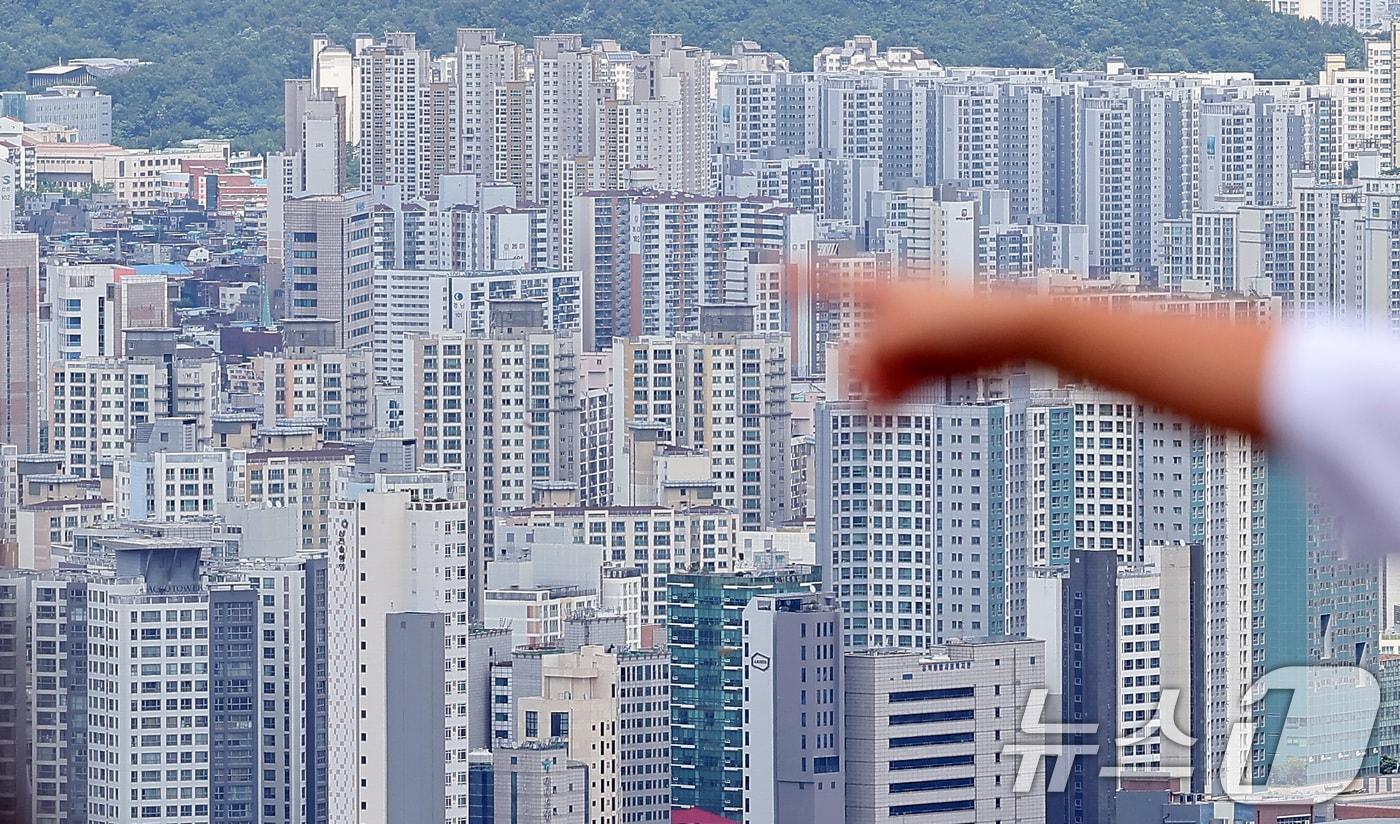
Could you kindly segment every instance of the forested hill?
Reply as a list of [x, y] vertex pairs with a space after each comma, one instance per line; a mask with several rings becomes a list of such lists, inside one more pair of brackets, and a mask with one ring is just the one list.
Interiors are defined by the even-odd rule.
[[616, 39], [631, 47], [643, 47], [650, 31], [680, 32], [688, 42], [725, 51], [736, 39], [751, 39], [789, 56], [795, 68], [807, 69], [814, 51], [858, 33], [874, 35], [887, 45], [916, 45], [944, 63], [1082, 68], [1099, 65], [1104, 55], [1121, 54], [1133, 64], [1159, 69], [1251, 70], [1264, 77], [1313, 77], [1327, 52], [1344, 52], [1356, 60], [1362, 40], [1352, 31], [1273, 14], [1252, 0], [478, 0], [143, 0], [7, 0], [0, 30], [0, 88], [21, 88], [24, 71], [69, 57], [113, 56], [138, 57], [154, 64], [102, 84], [114, 96], [116, 140], [133, 145], [164, 145], [192, 136], [216, 134], [234, 138], [244, 148], [267, 149], [278, 142], [282, 78], [308, 74], [308, 35], [322, 30], [344, 43], [353, 32], [415, 31], [435, 51], [450, 49], [458, 26], [493, 26], [515, 40], [553, 31]]

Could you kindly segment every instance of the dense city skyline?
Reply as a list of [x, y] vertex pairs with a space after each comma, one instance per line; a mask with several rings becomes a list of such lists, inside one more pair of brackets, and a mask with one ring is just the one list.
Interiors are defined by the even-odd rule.
[[[856, 34], [799, 65], [748, 40], [721, 54], [657, 32], [640, 51], [560, 32], [517, 43], [488, 28], [459, 28], [452, 50], [433, 54], [410, 32], [310, 41], [309, 77], [285, 79], [282, 150], [260, 156], [206, 134], [158, 151], [112, 144], [113, 99], [91, 61], [35, 68], [0, 120], [0, 329], [0, 490], [0, 815], [38, 822], [373, 822], [619, 824], [634, 822], [1097, 822], [1168, 816], [1238, 821], [1400, 809], [1387, 781], [1400, 758], [1400, 593], [1393, 564], [1346, 556], [1309, 479], [1256, 441], [1028, 362], [929, 384], [896, 408], [872, 407], [842, 354], [870, 320], [854, 289], [902, 278], [956, 295], [1018, 293], [1124, 310], [1261, 323], [1333, 322], [1400, 329], [1399, 24], [1367, 39], [1361, 66], [1329, 53], [1315, 81], [1262, 80], [1246, 72], [1151, 72], [1116, 57], [1097, 70], [948, 66], [920, 50]], [[1259, 678], [1310, 666], [1304, 700], [1249, 700]], [[1363, 782], [1337, 798], [1316, 788], [1359, 775]]]

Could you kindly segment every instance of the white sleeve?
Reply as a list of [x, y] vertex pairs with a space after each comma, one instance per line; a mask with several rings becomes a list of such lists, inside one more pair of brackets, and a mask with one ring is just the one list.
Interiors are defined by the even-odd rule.
[[1342, 327], [1285, 327], [1269, 355], [1264, 382], [1263, 414], [1265, 428], [1280, 454], [1294, 461], [1338, 520], [1350, 555], [1374, 558], [1400, 548], [1400, 338]]

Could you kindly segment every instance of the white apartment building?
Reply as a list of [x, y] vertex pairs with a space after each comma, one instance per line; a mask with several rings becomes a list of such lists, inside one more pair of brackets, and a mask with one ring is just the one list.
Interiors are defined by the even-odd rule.
[[374, 191], [374, 251], [376, 267], [398, 269], [504, 270], [550, 268], [546, 209], [521, 202], [513, 184], [481, 182], [475, 174], [442, 175], [436, 182], [437, 198], [402, 199], [399, 185], [385, 186]]
[[978, 269], [979, 208], [976, 202], [969, 200], [944, 199], [952, 193], [929, 188], [913, 188], [898, 196], [907, 200], [907, 221], [900, 232], [896, 257], [902, 276], [931, 282], [942, 288], [958, 291], [971, 291]]
[[1011, 117], [1002, 115], [1001, 106], [1005, 99], [1000, 89], [994, 85], [978, 82], [942, 86], [934, 102], [939, 142], [949, 148], [939, 155], [936, 181], [959, 181], [962, 185], [979, 188], [996, 186], [1003, 178], [1002, 168], [1001, 130], [1012, 126]]
[[1129, 397], [1092, 389], [1071, 387], [1060, 390], [1044, 390], [1033, 393], [1028, 409], [1030, 458], [1026, 480], [1030, 495], [1028, 519], [1036, 531], [1032, 564], [1062, 565], [1068, 561], [1068, 548], [1113, 549], [1125, 564], [1141, 560], [1142, 545], [1138, 496], [1141, 479], [1139, 436], [1140, 409]]
[[126, 520], [176, 521], [210, 517], [220, 512], [227, 504], [241, 500], [244, 484], [246, 453], [227, 450], [200, 452], [154, 451], [115, 461], [114, 482], [117, 517]]
[[501, 530], [518, 531], [545, 527], [566, 529], [572, 543], [606, 548], [603, 562], [625, 568], [637, 568], [641, 573], [641, 621], [646, 624], [664, 624], [666, 620], [668, 574], [673, 571], [707, 571], [726, 572], [734, 570], [735, 518], [732, 512], [715, 508], [680, 509], [636, 507], [583, 508], [576, 507], [554, 507], [520, 510], [501, 521]]
[[1365, 40], [1364, 66], [1355, 68], [1347, 68], [1345, 55], [1327, 55], [1319, 79], [1321, 85], [1334, 87], [1333, 94], [1339, 98], [1343, 161], [1353, 162], [1363, 153], [1378, 152], [1385, 167], [1393, 166], [1391, 130], [1393, 121], [1394, 87], [1392, 45], [1389, 38]]
[[583, 276], [586, 342], [591, 351], [609, 348], [613, 338], [643, 335], [667, 336], [700, 329], [701, 306], [726, 299], [726, 259], [730, 253], [761, 249], [780, 253], [784, 263], [802, 263], [807, 242], [816, 238], [813, 218], [760, 198], [716, 198], [677, 193], [626, 191], [587, 192], [578, 198], [574, 225], [575, 263]]
[[84, 359], [53, 362], [48, 379], [51, 416], [47, 451], [60, 455], [67, 473], [98, 478], [100, 464], [128, 456], [136, 426], [167, 415], [168, 388], [164, 371], [160, 364], [147, 361], [104, 359]]
[[140, 275], [130, 267], [107, 264], [84, 264], [72, 266], [54, 266], [49, 270], [47, 296], [51, 312], [46, 352], [49, 362], [97, 357], [121, 357], [125, 355], [125, 332], [130, 329], [147, 328], [152, 330], [173, 326], [166, 276], [162, 275]]
[[406, 437], [417, 437], [423, 465], [467, 470], [472, 531], [490, 558], [496, 514], [532, 505], [537, 487], [560, 482], [577, 484], [578, 468], [579, 401], [577, 395], [577, 354], [581, 348], [578, 333], [546, 331], [539, 302], [498, 302], [493, 308], [492, 334], [482, 338], [453, 331], [411, 339], [411, 369], [405, 377]]
[[1264, 456], [1246, 436], [1209, 430], [1152, 407], [1143, 407], [1139, 413], [1143, 435], [1143, 534], [1148, 545], [1189, 541], [1203, 545], [1206, 625], [1199, 652], [1205, 656], [1205, 758], [1210, 770], [1249, 769], [1248, 763], [1224, 763], [1230, 727], [1241, 718], [1240, 699], [1252, 681], [1254, 584], [1251, 568], [1262, 549], [1262, 530], [1256, 521], [1262, 508], [1257, 487], [1267, 471]]
[[884, 119], [885, 112], [883, 79], [877, 76], [857, 75], [832, 75], [826, 78], [819, 91], [821, 117], [818, 128], [818, 138], [823, 146], [828, 146], [836, 157], [865, 159], [881, 157], [885, 138]]
[[372, 405], [371, 390], [375, 382], [373, 353], [365, 348], [352, 350], [338, 349], [308, 349], [264, 354], [254, 357], [254, 367], [261, 373], [263, 425], [271, 427], [280, 423], [310, 420], [324, 423], [324, 440], [338, 442], [371, 438], [375, 430], [375, 411]]
[[1319, 20], [1325, 23], [1344, 26], [1365, 31], [1374, 31], [1389, 25], [1394, 16], [1389, 6], [1378, 0], [1267, 0], [1275, 11], [1295, 15], [1302, 18]]
[[[331, 820], [388, 819], [392, 811], [433, 810], [455, 824], [467, 821], [468, 705], [467, 646], [470, 623], [479, 619], [480, 563], [468, 533], [469, 504], [453, 492], [446, 473], [377, 477], [371, 486], [332, 502], [328, 594], [329, 788]], [[424, 746], [429, 741], [443, 742], [441, 747]], [[423, 789], [438, 786], [441, 794]]]
[[207, 350], [192, 347], [175, 349], [170, 366], [169, 400], [163, 415], [194, 422], [196, 444], [201, 448], [209, 448], [213, 442], [213, 418], [222, 408], [222, 361]]
[[580, 356], [582, 378], [580, 382], [581, 400], [580, 449], [578, 503], [586, 507], [610, 506], [613, 502], [614, 445], [613, 440], [614, 429], [613, 422], [614, 404], [612, 396], [611, 352], [587, 353]]
[[[123, 822], [135, 819], [171, 822], [256, 821], [256, 739], [255, 595], [247, 584], [213, 584], [206, 587], [190, 575], [199, 549], [170, 539], [131, 539], [117, 542], [117, 578], [94, 581], [87, 586], [88, 686], [87, 816], [90, 822]], [[142, 558], [128, 567], [124, 554]], [[170, 586], [155, 583], [173, 575]]]
[[1154, 257], [1158, 266], [1160, 284], [1167, 289], [1181, 290], [1183, 283], [1198, 282], [1200, 288], [1221, 292], [1245, 291], [1247, 287], [1264, 286], [1261, 281], [1245, 282], [1240, 278], [1237, 261], [1240, 251], [1240, 229], [1241, 213], [1238, 209], [1222, 211], [1196, 211], [1188, 217], [1163, 221], [1158, 232], [1159, 252]]
[[[684, 140], [685, 134], [677, 128], [691, 115], [682, 99], [655, 98], [642, 100], [634, 98], [620, 103], [617, 107], [617, 153], [621, 179], [645, 183], [667, 191], [689, 191], [708, 192], [714, 187], [709, 175], [709, 158], [694, 152], [695, 140]], [[664, 85], [676, 89], [679, 84], [663, 81]]]
[[354, 56], [353, 87], [358, 94], [360, 181], [362, 187], [397, 185], [405, 200], [432, 193], [436, 183], [435, 166], [455, 160], [445, 146], [437, 146], [432, 139], [431, 123], [435, 106], [435, 80], [441, 86], [440, 93], [450, 93], [452, 85], [443, 74], [447, 67], [436, 63], [427, 49], [419, 48], [414, 33], [391, 32], [380, 42], [357, 43]]
[[491, 300], [533, 300], [541, 302], [546, 329], [581, 330], [583, 310], [580, 273], [561, 271], [487, 271], [473, 272], [438, 270], [376, 269], [373, 276], [374, 310], [374, 352], [375, 374], [391, 385], [402, 386], [409, 354], [407, 338], [457, 330], [480, 338], [490, 333], [489, 313]]
[[836, 243], [819, 241], [815, 246], [812, 265], [813, 276], [826, 279], [829, 283], [840, 284], [839, 291], [833, 290], [832, 298], [822, 303], [800, 303], [795, 326], [790, 333], [794, 340], [794, 370], [797, 375], [824, 375], [827, 370], [827, 356], [831, 345], [854, 339], [867, 322], [867, 310], [853, 291], [862, 285], [884, 282], [893, 275], [893, 256], [889, 253], [859, 254]]
[[720, 180], [719, 194], [732, 197], [761, 197], [784, 203], [821, 219], [845, 221], [858, 225], [864, 220], [866, 195], [877, 188], [881, 161], [867, 158], [813, 158], [809, 157], [755, 158], [721, 155], [722, 166], [717, 170]]
[[346, 112], [342, 127], [341, 144], [357, 145], [359, 141], [358, 95], [355, 88], [354, 59], [350, 49], [342, 45], [331, 43], [326, 35], [316, 34], [311, 39], [311, 87], [317, 89], [329, 89], [341, 100]]
[[716, 151], [743, 159], [760, 158], [765, 149], [777, 143], [778, 123], [777, 87], [780, 75], [774, 72], [723, 71], [717, 75], [715, 108], [716, 112], [715, 129]]
[[1118, 641], [1117, 731], [1118, 751], [1116, 764], [1121, 770], [1190, 775], [1192, 762], [1192, 702], [1200, 698], [1193, 693], [1192, 660], [1201, 653], [1192, 646], [1192, 597], [1200, 592], [1200, 581], [1192, 582], [1192, 548], [1184, 544], [1148, 547], [1149, 562], [1120, 566], [1117, 578], [1118, 613], [1115, 621]]
[[791, 420], [788, 342], [783, 335], [753, 332], [750, 307], [707, 310], [714, 331], [620, 341], [613, 347], [614, 501], [620, 504], [646, 504], [651, 502], [632, 499], [633, 474], [648, 468], [634, 465], [644, 454], [629, 425], [645, 424], [660, 428], [655, 441], [710, 453], [715, 489], [714, 504], [736, 511], [741, 528], [773, 527], [787, 520], [790, 503]]
[[922, 49], [906, 46], [888, 47], [882, 52], [875, 38], [865, 35], [858, 35], [844, 41], [842, 45], [825, 47], [813, 57], [813, 71], [817, 73], [849, 73], [882, 72], [917, 73], [935, 76], [942, 74], [944, 69], [937, 61], [927, 58]]
[[1144, 149], [1133, 138], [1137, 108], [1132, 99], [1125, 97], [1098, 97], [1084, 100], [1078, 126], [1081, 135], [1076, 144], [1079, 167], [1083, 170], [1082, 195], [1079, 199], [1081, 219], [1088, 226], [1091, 239], [1089, 266], [1091, 273], [1134, 269], [1148, 256], [1150, 239], [1149, 227], [1134, 218], [1144, 212], [1141, 200], [1145, 197], [1140, 172], [1145, 164]]
[[517, 43], [500, 40], [495, 29], [458, 28], [456, 36], [456, 49], [459, 114], [458, 167], [462, 173], [484, 175], [494, 169], [494, 153], [495, 113], [493, 103], [496, 87], [520, 77], [525, 50]]
[[1026, 535], [1025, 408], [1005, 401], [963, 404], [907, 403], [897, 414], [871, 415], [859, 401], [831, 401], [817, 407], [817, 551], [827, 587], [840, 597], [845, 645], [852, 650], [876, 647], [926, 648], [950, 638], [972, 638], [1006, 634], [1007, 621], [1024, 612], [1024, 568], [1027, 564]]
[[17, 446], [10, 444], [0, 444], [0, 557], [5, 558], [10, 566], [19, 566], [15, 561], [17, 551], [18, 531], [18, 510], [21, 499], [19, 468], [19, 451]]
[[709, 194], [713, 187], [712, 164], [713, 115], [709, 91], [710, 75], [709, 52], [696, 47], [683, 45], [681, 36], [674, 34], [652, 34], [649, 39], [648, 53], [633, 57], [634, 75], [630, 98], [619, 106], [618, 148], [619, 164], [624, 170], [646, 169], [653, 175], [654, 185], [663, 190]]
[[1296, 272], [1291, 289], [1283, 295], [1285, 313], [1302, 318], [1336, 318], [1360, 321], [1365, 315], [1364, 277], [1361, 273], [1362, 239], [1357, 227], [1363, 205], [1361, 186], [1356, 185], [1334, 186], [1315, 185], [1298, 185], [1293, 192], [1293, 260]]
[[1400, 312], [1396, 308], [1400, 288], [1393, 273], [1398, 256], [1393, 247], [1396, 232], [1389, 222], [1396, 209], [1394, 201], [1400, 190], [1393, 180], [1380, 174], [1375, 157], [1362, 163], [1362, 177], [1357, 183], [1338, 186], [1297, 183], [1288, 220], [1290, 232], [1284, 257], [1291, 266], [1280, 279], [1284, 314], [1295, 317], [1325, 319], [1394, 329], [1400, 324]]

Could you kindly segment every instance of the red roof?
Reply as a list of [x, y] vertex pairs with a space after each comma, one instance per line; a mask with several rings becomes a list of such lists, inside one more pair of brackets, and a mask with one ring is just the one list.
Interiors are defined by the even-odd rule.
[[707, 811], [695, 808], [671, 810], [671, 824], [739, 824], [739, 823]]

